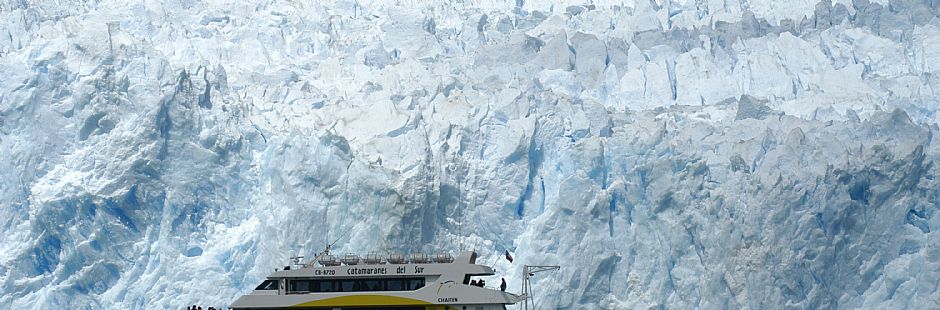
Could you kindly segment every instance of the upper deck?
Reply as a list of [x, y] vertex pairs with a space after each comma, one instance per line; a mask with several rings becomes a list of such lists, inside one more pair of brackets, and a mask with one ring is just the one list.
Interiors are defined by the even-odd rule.
[[333, 266], [313, 266], [307, 265], [303, 268], [277, 271], [269, 275], [267, 279], [278, 279], [283, 278], [287, 279], [306, 278], [311, 279], [328, 278], [332, 279], [349, 278], [371, 278], [413, 276], [437, 276], [447, 280], [463, 282], [464, 278], [470, 276], [487, 276], [495, 274], [491, 267], [475, 264], [476, 256], [475, 252], [463, 252], [455, 258], [447, 260], [408, 260], [403, 260], [396, 262], [391, 262], [387, 260], [371, 263], [337, 264]]

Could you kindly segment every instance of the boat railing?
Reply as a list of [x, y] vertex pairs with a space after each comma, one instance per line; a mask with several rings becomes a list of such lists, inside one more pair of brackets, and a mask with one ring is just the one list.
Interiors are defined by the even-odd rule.
[[[442, 252], [432, 255], [424, 253], [412, 253], [408, 255], [404, 255], [400, 253], [391, 253], [386, 256], [374, 252], [370, 252], [363, 257], [353, 253], [347, 253], [341, 256], [323, 253], [317, 256], [315, 260], [319, 265], [328, 267], [344, 265], [354, 266], [360, 264], [372, 265], [389, 264], [407, 264], [452, 263], [456, 260], [450, 253]], [[306, 268], [314, 266], [312, 261], [302, 266]]]

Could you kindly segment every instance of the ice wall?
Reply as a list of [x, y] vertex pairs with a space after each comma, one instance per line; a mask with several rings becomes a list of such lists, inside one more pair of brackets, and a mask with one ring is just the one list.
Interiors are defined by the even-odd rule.
[[[543, 308], [940, 308], [940, 268], [938, 146], [931, 141], [939, 127], [940, 1], [632, 1], [588, 4], [527, 1], [430, 4], [425, 2], [157, 1], [37, 2], [0, 1], [0, 280], [0, 308], [169, 308], [188, 304], [225, 305], [250, 289], [293, 254], [311, 255], [335, 239], [338, 252], [455, 250], [473, 247], [509, 281], [511, 291], [521, 290], [521, 264], [560, 264], [562, 271], [536, 277], [536, 300]], [[515, 254], [516, 264], [497, 259], [506, 249]]]

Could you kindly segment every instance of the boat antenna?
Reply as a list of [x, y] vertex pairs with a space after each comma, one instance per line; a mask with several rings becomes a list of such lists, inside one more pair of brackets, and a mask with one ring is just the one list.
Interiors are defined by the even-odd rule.
[[462, 241], [462, 190], [458, 188], [458, 203], [457, 201], [458, 207], [457, 205], [458, 211], [458, 237], [457, 235], [458, 241], [458, 253], [462, 253], [463, 252]]
[[341, 235], [336, 239], [332, 242], [326, 246], [326, 248], [324, 252], [325, 254], [329, 254], [329, 252], [332, 246], [336, 244], [337, 242], [343, 238], [350, 232], [352, 228], [350, 227], [349, 229], [345, 230], [343, 234]]
[[303, 246], [302, 244], [297, 244], [296, 247], [300, 247], [301, 249], [302, 250], [297, 250], [295, 249], [294, 253], [290, 258], [291, 262], [290, 264], [291, 266], [295, 265], [304, 266], [304, 265], [302, 261], [304, 257], [303, 255], [299, 255], [299, 252], [302, 252]]
[[290, 257], [291, 261], [291, 265], [300, 266], [305, 266], [304, 262], [303, 264], [302, 262], [302, 258], [303, 260], [304, 256], [295, 254], [295, 256]]
[[348, 234], [349, 230], [346, 230], [342, 235], [326, 246], [326, 253], [329, 254], [329, 249], [334, 245], [347, 234]]
[[530, 300], [532, 300], [533, 307], [535, 307], [534, 297], [531, 286], [530, 281], [530, 277], [539, 272], [548, 271], [560, 270], [560, 266], [554, 265], [524, 265], [523, 271], [524, 273], [523, 287], [524, 305], [524, 309], [527, 310], [529, 309]]
[[[349, 228], [339, 237], [330, 243], [327, 244], [324, 250], [320, 253], [316, 255], [313, 260], [307, 263], [306, 265], [312, 265], [319, 260], [319, 258], [325, 255], [330, 255], [330, 252], [333, 245], [334, 245], [340, 240], [344, 237], [350, 232], [352, 228]], [[302, 255], [301, 258], [303, 258]]]

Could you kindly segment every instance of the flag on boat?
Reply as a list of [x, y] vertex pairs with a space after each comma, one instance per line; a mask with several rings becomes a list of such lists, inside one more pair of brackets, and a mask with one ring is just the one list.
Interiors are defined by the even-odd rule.
[[505, 258], [511, 263], [513, 262], [513, 258], [508, 251], [507, 249], [505, 252]]

